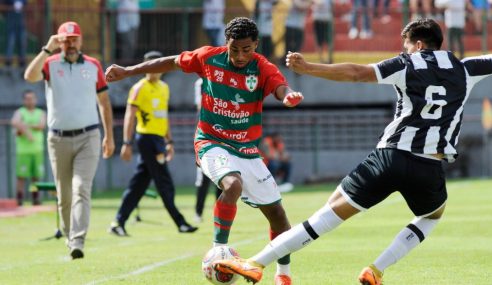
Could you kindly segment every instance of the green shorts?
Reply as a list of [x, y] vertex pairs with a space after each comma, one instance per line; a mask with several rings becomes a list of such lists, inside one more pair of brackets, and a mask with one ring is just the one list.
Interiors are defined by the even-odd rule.
[[44, 177], [44, 171], [45, 173], [44, 164], [44, 154], [41, 152], [37, 153], [29, 154], [17, 154], [16, 159], [16, 176], [23, 178], [40, 178]]

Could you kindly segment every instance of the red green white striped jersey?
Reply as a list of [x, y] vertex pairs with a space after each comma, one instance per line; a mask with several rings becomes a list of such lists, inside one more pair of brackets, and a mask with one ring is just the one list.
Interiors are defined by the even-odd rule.
[[208, 149], [219, 146], [238, 156], [246, 158], [255, 158], [259, 157], [258, 145], [262, 135], [262, 117], [263, 101], [266, 96], [275, 92], [276, 88], [287, 83], [284, 77], [276, 67], [260, 54], [254, 53], [253, 59], [244, 68], [237, 68], [233, 66], [229, 59], [227, 47], [214, 47], [206, 46], [192, 51], [185, 51], [179, 55], [179, 64], [184, 72], [198, 74], [203, 80], [201, 91], [202, 95], [200, 115], [195, 137], [195, 150], [197, 157], [201, 157]]

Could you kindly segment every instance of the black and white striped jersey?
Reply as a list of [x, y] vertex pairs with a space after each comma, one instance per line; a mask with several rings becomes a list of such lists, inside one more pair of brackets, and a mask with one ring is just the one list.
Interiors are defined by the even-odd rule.
[[379, 84], [391, 84], [395, 87], [398, 98], [393, 121], [387, 126], [380, 138], [377, 148], [394, 148], [418, 154], [430, 154], [443, 153], [448, 161], [453, 162], [457, 154], [456, 147], [459, 137], [464, 105], [474, 85], [484, 78], [492, 74], [492, 55], [466, 58], [460, 61], [452, 53], [445, 51], [439, 51], [425, 50], [411, 54], [402, 54], [398, 56], [373, 65]]

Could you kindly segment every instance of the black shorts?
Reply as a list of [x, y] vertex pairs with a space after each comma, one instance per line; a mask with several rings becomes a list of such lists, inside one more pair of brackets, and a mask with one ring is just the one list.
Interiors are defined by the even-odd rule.
[[356, 206], [367, 209], [379, 203], [395, 191], [399, 191], [402, 195], [409, 207], [416, 216], [422, 216], [432, 213], [445, 203], [447, 196], [445, 177], [441, 161], [416, 156], [408, 152], [395, 149], [376, 149], [348, 175], [343, 179], [341, 184], [344, 191]]
[[332, 40], [332, 22], [330, 21], [314, 21], [314, 26], [316, 38], [316, 41], [319, 47], [321, 45], [324, 43], [330, 43]]

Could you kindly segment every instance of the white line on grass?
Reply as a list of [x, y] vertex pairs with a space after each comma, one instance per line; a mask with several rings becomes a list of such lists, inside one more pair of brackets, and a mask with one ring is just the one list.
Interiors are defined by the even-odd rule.
[[[115, 276], [112, 276], [105, 278], [89, 282], [85, 285], [91, 285], [100, 284], [112, 280], [119, 279], [123, 279], [139, 275], [173, 263], [193, 257], [200, 256], [200, 254], [194, 253], [189, 253], [182, 256], [169, 259], [147, 265], [136, 270], [131, 272]], [[241, 245], [249, 244], [264, 238], [258, 238], [244, 240], [231, 244], [232, 247], [235, 247]]]

